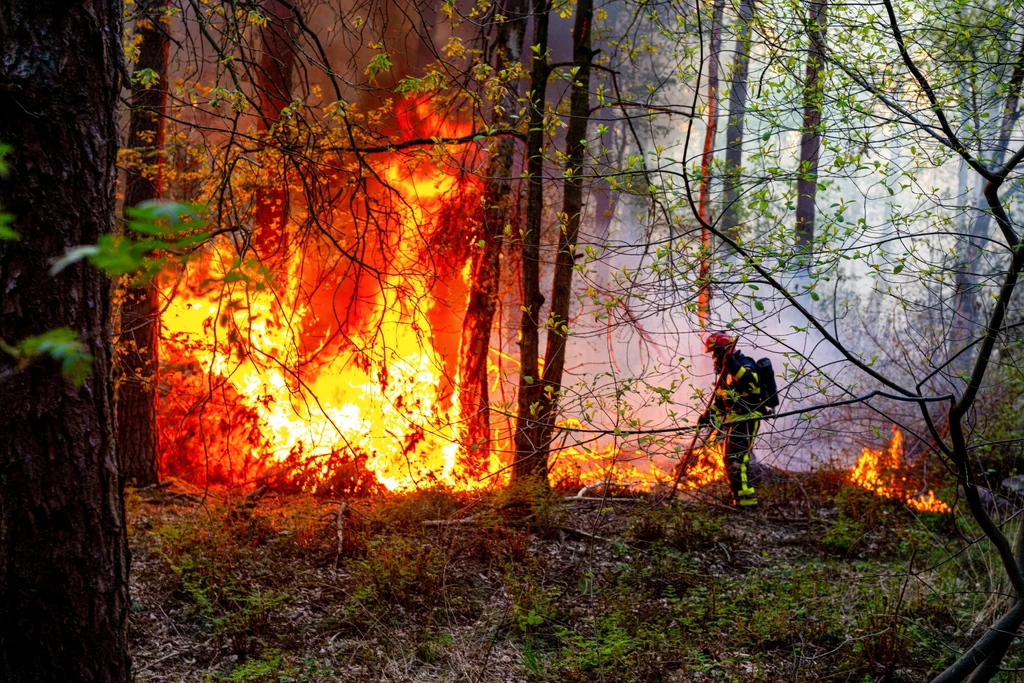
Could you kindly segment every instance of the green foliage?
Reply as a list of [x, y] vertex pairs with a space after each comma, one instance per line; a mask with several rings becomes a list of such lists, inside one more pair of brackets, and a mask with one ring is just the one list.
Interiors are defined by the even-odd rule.
[[365, 70], [365, 74], [372, 80], [378, 74], [384, 72], [389, 72], [392, 66], [392, 62], [389, 54], [385, 52], [379, 52], [370, 59]]
[[138, 69], [133, 72], [131, 80], [133, 84], [141, 84], [147, 89], [159, 84], [159, 75], [154, 69], [148, 68], [144, 68], [142, 69]]
[[864, 543], [864, 530], [862, 526], [845, 515], [839, 515], [828, 527], [825, 533], [821, 538], [821, 545], [829, 553], [843, 557], [848, 557]]
[[[20, 236], [12, 229], [13, 216], [3, 211], [0, 206], [0, 241], [8, 241], [17, 240]], [[6, 177], [9, 172], [9, 167], [5, 158], [12, 150], [11, 146], [0, 142], [0, 177]]]
[[84, 259], [111, 276], [133, 275], [137, 284], [148, 282], [166, 267], [172, 257], [185, 258], [197, 247], [210, 239], [211, 234], [201, 231], [205, 226], [198, 209], [189, 205], [173, 202], [150, 201], [126, 209], [127, 227], [130, 231], [142, 235], [141, 239], [132, 239], [124, 235], [102, 235], [97, 245], [83, 245], [71, 249], [53, 263], [50, 273], [55, 274]]
[[43, 357], [49, 357], [60, 364], [63, 376], [77, 386], [82, 386], [86, 377], [90, 374], [93, 358], [88, 349], [75, 332], [67, 328], [58, 328], [42, 334], [24, 339], [12, 346], [0, 340], [0, 349], [15, 359], [18, 366], [23, 369], [36, 362]]
[[443, 599], [444, 581], [444, 557], [438, 548], [424, 544], [417, 539], [400, 536], [391, 536], [373, 541], [368, 544], [365, 558], [359, 561], [358, 581], [356, 594], [363, 600], [380, 605], [393, 604], [406, 604], [412, 601], [433, 604]]
[[217, 506], [209, 509], [209, 517], [192, 515], [155, 528], [153, 535], [157, 542], [155, 551], [175, 578], [175, 594], [180, 602], [187, 607], [189, 614], [219, 642], [240, 655], [250, 655], [264, 650], [264, 640], [272, 634], [271, 623], [275, 615], [290, 601], [287, 595], [255, 580], [245, 566], [258, 560], [253, 546], [263, 534], [255, 535], [254, 530], [266, 527], [267, 522], [258, 515], [250, 514], [244, 518], [227, 506]]
[[531, 635], [550, 631], [558, 616], [554, 593], [552, 589], [538, 584], [532, 575], [522, 576], [512, 573], [505, 575], [505, 586], [511, 601], [511, 610], [516, 630], [523, 635]]

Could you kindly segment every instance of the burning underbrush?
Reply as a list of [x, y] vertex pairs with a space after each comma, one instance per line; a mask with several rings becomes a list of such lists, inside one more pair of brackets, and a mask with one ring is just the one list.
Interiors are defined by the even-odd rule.
[[[195, 482], [234, 485], [273, 481], [304, 489], [352, 493], [411, 489], [440, 484], [467, 489], [487, 485], [503, 465], [500, 454], [491, 451], [472, 458], [458, 450], [458, 427], [461, 402], [455, 377], [460, 317], [458, 302], [466, 298], [472, 216], [480, 200], [478, 180], [464, 169], [479, 151], [472, 144], [397, 156], [384, 153], [368, 156], [372, 178], [356, 190], [341, 183], [329, 189], [341, 197], [330, 206], [345, 207], [309, 215], [292, 201], [286, 220], [259, 230], [280, 232], [273, 241], [258, 232], [251, 240], [221, 235], [204, 253], [163, 285], [169, 302], [163, 314], [162, 447], [165, 470]], [[397, 137], [450, 137], [466, 133], [467, 124], [432, 109], [429, 100], [404, 102], [394, 113]], [[276, 201], [289, 203], [287, 190]]]
[[924, 512], [950, 513], [949, 505], [938, 499], [933, 491], [913, 485], [908, 474], [904, 457], [903, 436], [901, 431], [894, 425], [892, 439], [885, 450], [876, 450], [865, 447], [850, 475], [850, 482], [879, 496], [904, 502], [913, 509]]

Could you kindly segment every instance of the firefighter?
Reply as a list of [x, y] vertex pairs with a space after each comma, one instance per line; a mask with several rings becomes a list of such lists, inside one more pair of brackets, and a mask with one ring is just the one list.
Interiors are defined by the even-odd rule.
[[[758, 378], [756, 362], [738, 350], [736, 337], [720, 332], [709, 336], [706, 341], [706, 351], [713, 355], [716, 377], [716, 389], [711, 409], [701, 416], [701, 425], [710, 422], [712, 412], [719, 423], [763, 417], [759, 411], [764, 400], [762, 388]], [[759, 418], [733, 424], [726, 424], [721, 429], [724, 434], [726, 470], [735, 505], [744, 509], [756, 509], [758, 505], [756, 494], [749, 477], [748, 468], [752, 446], [759, 426]]]

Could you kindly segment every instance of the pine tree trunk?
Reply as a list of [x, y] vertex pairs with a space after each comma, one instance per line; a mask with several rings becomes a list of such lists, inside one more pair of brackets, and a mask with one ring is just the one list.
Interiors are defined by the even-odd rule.
[[543, 213], [544, 132], [543, 127], [547, 82], [550, 70], [547, 60], [550, 2], [546, 0], [533, 0], [534, 17], [533, 53], [530, 87], [528, 95], [527, 178], [527, 203], [521, 250], [521, 276], [522, 313], [520, 325], [520, 377], [518, 393], [518, 413], [514, 438], [515, 456], [512, 475], [514, 480], [522, 480], [537, 476], [546, 483], [545, 463], [536, 456], [538, 449], [537, 419], [541, 392], [541, 383], [538, 375], [539, 341], [539, 322], [544, 299], [540, 289], [540, 235]]
[[[460, 435], [467, 465], [472, 469], [480, 469], [488, 460], [491, 438], [487, 363], [492, 329], [498, 303], [498, 290], [501, 274], [501, 257], [505, 226], [509, 219], [512, 180], [511, 176], [516, 148], [514, 139], [501, 137], [495, 144], [488, 167], [481, 234], [474, 241], [482, 246], [473, 246], [471, 282], [467, 308], [463, 322], [458, 374], [460, 387], [459, 391], [462, 426]], [[526, 0], [505, 0], [498, 5], [498, 13], [507, 18], [497, 27], [495, 68], [500, 71], [516, 65], [521, 61], [529, 6]], [[506, 91], [496, 100], [492, 127], [501, 128], [509, 122], [508, 114], [517, 111], [517, 92]]]
[[[293, 76], [296, 56], [294, 42], [296, 19], [290, 5], [277, 0], [265, 0], [263, 9], [268, 22], [261, 29], [262, 41], [261, 54], [256, 74], [257, 97], [259, 106], [258, 129], [268, 141], [283, 137], [282, 132], [274, 127], [280, 122], [282, 111], [292, 102]], [[256, 229], [254, 235], [254, 244], [263, 258], [283, 258], [287, 246], [286, 231], [289, 212], [288, 178], [287, 171], [288, 156], [278, 150], [262, 155], [263, 175], [256, 191]]]
[[573, 35], [575, 77], [571, 88], [569, 122], [566, 134], [566, 165], [562, 211], [563, 223], [561, 227], [553, 277], [551, 306], [540, 401], [537, 459], [542, 472], [547, 473], [547, 459], [551, 437], [558, 410], [558, 402], [564, 390], [563, 379], [577, 241], [583, 208], [583, 182], [590, 107], [590, 76], [593, 53], [591, 46], [591, 31], [593, 15], [593, 0], [578, 0]]
[[[822, 134], [822, 115], [823, 95], [822, 72], [824, 64], [824, 45], [827, 15], [827, 0], [810, 0], [808, 11], [808, 31], [809, 43], [803, 94], [804, 106], [797, 188], [796, 227], [797, 250], [810, 250], [815, 231], [816, 209], [816, 197], [818, 181], [818, 171]], [[808, 253], [806, 267], [810, 267], [811, 257]]]
[[753, 0], [740, 0], [738, 8], [738, 18], [735, 53], [732, 65], [731, 82], [728, 106], [728, 120], [726, 138], [723, 199], [722, 230], [734, 238], [738, 235], [738, 220], [741, 185], [741, 172], [743, 157], [744, 128], [748, 88], [750, 53], [750, 23], [753, 17]]
[[709, 317], [711, 298], [710, 270], [713, 247], [712, 233], [704, 225], [711, 223], [711, 177], [718, 126], [719, 92], [719, 66], [721, 47], [721, 28], [724, 9], [724, 0], [714, 0], [713, 4], [708, 63], [707, 69], [708, 91], [705, 138], [701, 163], [701, 182], [699, 200], [699, 214], [703, 223], [701, 231], [701, 250], [698, 279], [698, 316], [702, 326], [706, 325]]
[[[159, 305], [157, 289], [153, 286], [129, 287], [121, 308], [121, 328], [118, 343], [118, 362], [121, 379], [117, 392], [117, 440], [120, 462], [125, 480], [144, 487], [158, 482], [158, 444], [157, 399], [159, 376]], [[157, 82], [149, 87], [140, 81], [132, 85], [132, 106], [127, 146], [137, 151], [126, 172], [124, 206], [129, 207], [161, 197], [166, 100], [167, 96], [169, 36], [162, 18], [168, 7], [166, 0], [147, 0], [137, 4], [136, 35], [141, 36], [136, 72], [147, 69], [155, 74]]]
[[0, 206], [12, 215], [20, 241], [0, 242], [0, 338], [10, 342], [65, 326], [77, 333], [94, 357], [91, 375], [80, 389], [65, 381], [55, 363], [42, 362], [0, 382], [0, 679], [6, 683], [125, 682], [132, 680], [126, 635], [128, 561], [122, 487], [117, 459], [111, 370], [112, 346], [110, 279], [88, 264], [79, 263], [52, 277], [51, 261], [78, 245], [93, 244], [114, 228], [115, 175], [118, 147], [119, 64], [123, 64], [121, 3], [115, 0], [80, 3], [44, 3], [27, 0], [8, 0], [0, 17], [0, 136], [14, 149], [8, 158], [12, 172], [0, 181]]

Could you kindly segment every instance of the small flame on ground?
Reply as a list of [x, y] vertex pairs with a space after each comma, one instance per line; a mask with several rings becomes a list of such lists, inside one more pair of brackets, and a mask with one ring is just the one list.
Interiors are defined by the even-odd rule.
[[856, 485], [883, 497], [899, 500], [918, 511], [945, 513], [950, 512], [950, 507], [935, 496], [934, 492], [930, 490], [922, 494], [916, 493], [916, 489], [909, 482], [905, 472], [903, 460], [904, 456], [903, 436], [900, 430], [894, 426], [892, 439], [884, 452], [865, 447], [850, 475], [850, 481]]
[[[604, 481], [614, 482], [635, 492], [649, 492], [659, 486], [670, 487], [675, 483], [679, 465], [662, 467], [643, 451], [627, 449], [614, 444], [591, 446], [576, 445], [552, 450], [549, 480], [554, 487], [569, 482], [587, 486]], [[675, 455], [679, 461], [686, 463], [686, 473], [679, 483], [679, 490], [696, 490], [716, 481], [725, 481], [725, 469], [723, 457], [724, 441], [712, 438], [695, 448], [690, 457], [680, 448]], [[559, 427], [566, 429], [582, 428], [582, 423], [573, 417], [559, 423]]]

